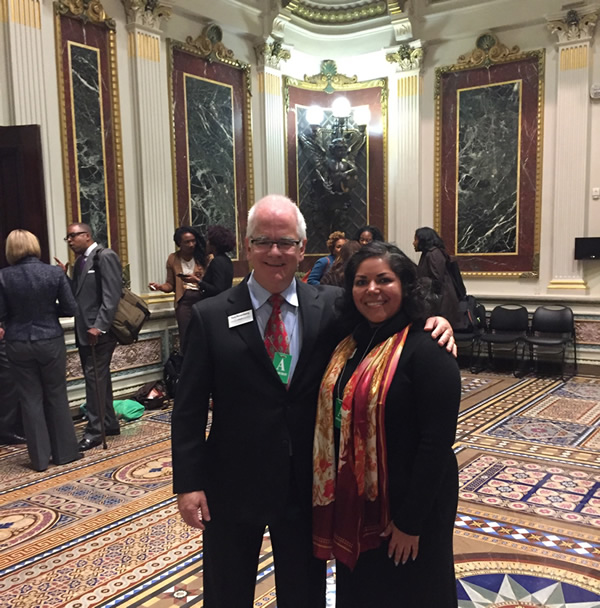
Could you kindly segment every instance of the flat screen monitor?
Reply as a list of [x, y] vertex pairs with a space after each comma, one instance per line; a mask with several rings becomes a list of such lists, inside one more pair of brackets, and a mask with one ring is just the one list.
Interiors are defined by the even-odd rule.
[[584, 238], [575, 238], [575, 260], [590, 259], [600, 259], [600, 237], [586, 237]]

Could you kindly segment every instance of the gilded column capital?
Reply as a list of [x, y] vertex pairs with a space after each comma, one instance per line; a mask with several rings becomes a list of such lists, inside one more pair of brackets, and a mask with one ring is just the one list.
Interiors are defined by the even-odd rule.
[[173, 0], [135, 0], [121, 0], [126, 12], [128, 25], [139, 25], [160, 31], [162, 21], [171, 18]]
[[415, 46], [413, 42], [412, 44], [401, 44], [396, 52], [386, 54], [386, 59], [388, 62], [398, 64], [398, 71], [404, 72], [408, 71], [419, 70], [421, 69], [424, 55], [424, 49], [420, 46]]
[[291, 58], [291, 54], [289, 50], [284, 49], [281, 41], [275, 40], [267, 40], [255, 46], [255, 51], [259, 68], [269, 67], [275, 69], [279, 69], [281, 60], [286, 61]]
[[575, 10], [569, 10], [563, 18], [551, 20], [548, 22], [547, 26], [551, 33], [556, 35], [559, 43], [585, 42], [590, 40], [593, 36], [598, 16], [597, 12], [592, 12], [582, 15]]

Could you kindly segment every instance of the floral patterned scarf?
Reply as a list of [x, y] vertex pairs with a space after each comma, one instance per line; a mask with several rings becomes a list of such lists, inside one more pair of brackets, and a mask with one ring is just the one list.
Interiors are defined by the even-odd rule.
[[384, 423], [385, 399], [396, 370], [410, 325], [372, 349], [353, 373], [344, 390], [341, 409], [340, 448], [336, 476], [334, 446], [334, 389], [340, 375], [357, 345], [352, 335], [345, 338], [335, 349], [320, 386], [313, 450], [313, 551], [316, 557], [323, 559], [334, 557], [353, 569], [360, 552], [378, 547], [382, 540], [380, 535], [390, 520], [387, 475], [387, 458]]

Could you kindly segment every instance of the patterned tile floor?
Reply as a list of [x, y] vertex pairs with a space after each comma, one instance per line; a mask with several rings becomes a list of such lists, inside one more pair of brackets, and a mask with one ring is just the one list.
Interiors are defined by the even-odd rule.
[[[565, 382], [549, 378], [516, 378], [498, 373], [463, 374], [463, 393], [456, 447], [460, 468], [460, 499], [455, 531], [455, 554], [460, 608], [530, 607], [563, 608], [600, 608], [600, 379], [578, 377]], [[76, 608], [145, 606], [159, 608], [203, 606], [201, 534], [187, 527], [178, 516], [170, 485], [171, 471], [169, 437], [170, 411], [148, 412], [141, 420], [123, 425], [120, 437], [110, 437], [108, 450], [92, 449], [78, 462], [37, 473], [28, 467], [28, 458], [22, 446], [0, 446], [0, 608], [66, 607]], [[257, 580], [255, 607], [276, 608], [272, 554], [267, 533], [263, 546]], [[328, 606], [335, 606], [335, 565], [330, 563], [328, 582]]]

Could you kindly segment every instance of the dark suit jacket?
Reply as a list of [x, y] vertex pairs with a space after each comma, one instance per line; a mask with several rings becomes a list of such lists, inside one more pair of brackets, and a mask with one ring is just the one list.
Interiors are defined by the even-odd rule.
[[6, 341], [29, 340], [33, 341], [56, 338], [63, 335], [63, 330], [58, 320], [60, 316], [68, 317], [75, 315], [76, 303], [64, 272], [59, 268], [45, 263], [33, 256], [29, 256], [0, 271], [0, 320], [5, 321]]
[[[341, 292], [335, 288], [310, 286], [297, 281], [302, 334], [301, 353], [288, 390], [281, 382], [266, 351], [255, 320], [232, 328], [228, 328], [228, 316], [253, 309], [245, 281], [229, 290], [195, 305], [188, 333], [188, 343], [172, 419], [172, 436], [174, 491], [178, 493], [205, 490], [211, 514], [223, 514], [241, 522], [265, 523], [284, 508], [292, 481], [304, 507], [310, 509], [312, 478], [312, 448], [318, 388], [331, 352], [338, 340], [334, 302]], [[207, 441], [204, 434], [211, 393], [214, 403], [212, 427]]]
[[[75, 317], [75, 327], [78, 345], [88, 345], [87, 330], [92, 327], [108, 333], [122, 293], [122, 270], [120, 261], [116, 253], [110, 249], [105, 249], [99, 246], [93, 250], [87, 259], [79, 277], [73, 280], [73, 289], [77, 304], [77, 311]], [[100, 282], [95, 273], [100, 272]]]
[[233, 264], [230, 258], [225, 254], [216, 254], [208, 266], [203, 279], [199, 284], [199, 288], [206, 297], [211, 297], [232, 287], [234, 273]]

